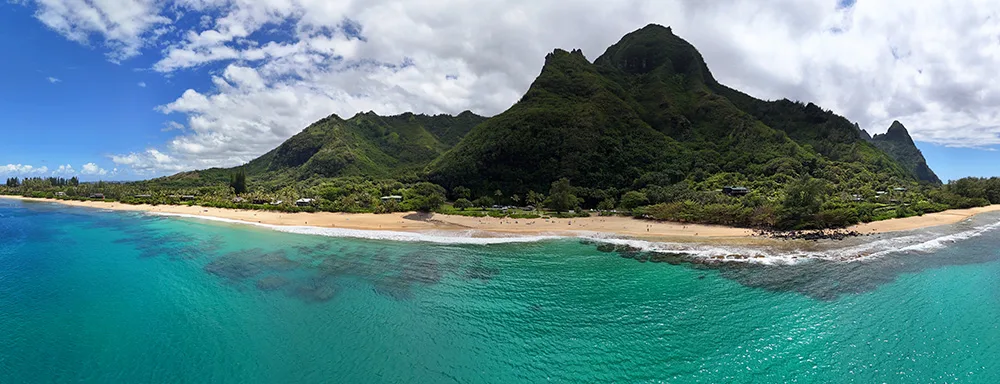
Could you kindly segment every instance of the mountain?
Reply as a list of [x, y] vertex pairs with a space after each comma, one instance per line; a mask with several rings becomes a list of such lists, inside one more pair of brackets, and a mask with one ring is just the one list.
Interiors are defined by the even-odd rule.
[[[251, 181], [275, 184], [283, 184], [316, 178], [329, 178], [349, 176], [362, 176], [376, 178], [415, 179], [429, 163], [458, 143], [474, 127], [487, 119], [468, 111], [455, 116], [445, 115], [430, 116], [409, 113], [393, 116], [380, 116], [372, 112], [358, 114], [346, 121], [334, 114], [312, 124], [271, 151], [242, 166]], [[214, 168], [201, 171], [187, 172], [157, 180], [161, 184], [193, 185], [226, 182], [233, 169]]]
[[938, 177], [929, 167], [921, 152], [916, 146], [905, 127], [898, 121], [894, 121], [888, 130], [885, 134], [877, 134], [870, 139], [871, 143], [890, 155], [919, 180], [925, 182], [936, 184], [942, 183]]
[[575, 185], [590, 189], [641, 188], [648, 184], [669, 185], [685, 180], [702, 190], [719, 189], [726, 185], [746, 185], [761, 191], [777, 191], [790, 181], [808, 175], [826, 179], [839, 186], [902, 183], [912, 178], [896, 160], [863, 139], [853, 123], [813, 104], [759, 100], [718, 83], [698, 51], [669, 28], [651, 24], [624, 37], [591, 64], [580, 51], [556, 51], [549, 55], [541, 72], [524, 97], [510, 109], [474, 128], [465, 139], [430, 165], [428, 178], [449, 188], [461, 185], [483, 194], [494, 189], [516, 193], [546, 189], [546, 185], [559, 178], [568, 177]]
[[[383, 189], [348, 198], [338, 194], [363, 182], [360, 178], [397, 180], [406, 183], [429, 180], [455, 193], [461, 185], [471, 198], [496, 197], [499, 203], [519, 200], [512, 195], [527, 196], [531, 191], [546, 193], [556, 180], [568, 178], [583, 208], [618, 208], [656, 219], [756, 227], [801, 228], [843, 227], [854, 223], [937, 211], [953, 206], [972, 206], [982, 202], [920, 185], [920, 181], [940, 184], [901, 124], [895, 123], [886, 134], [872, 137], [849, 120], [815, 104], [787, 100], [761, 100], [717, 81], [699, 51], [669, 28], [653, 24], [628, 34], [592, 62], [580, 51], [555, 50], [546, 56], [543, 67], [522, 98], [507, 110], [489, 119], [465, 111], [457, 116], [405, 114], [385, 117], [369, 112], [345, 120], [333, 115], [314, 123], [273, 150], [241, 167], [251, 185], [268, 190], [293, 189], [324, 199], [325, 209], [373, 209], [378, 200], [359, 208], [358, 201], [368, 201]], [[234, 169], [210, 169], [154, 180], [154, 184], [191, 187], [213, 185], [224, 191]], [[716, 193], [727, 186], [747, 186], [749, 195], [741, 198]], [[876, 192], [901, 187], [908, 189], [904, 199], [884, 197]]]
[[481, 194], [498, 190], [522, 193], [530, 190], [547, 191], [550, 182], [566, 176], [584, 186], [599, 188], [627, 186], [644, 173], [657, 170], [680, 176], [687, 170], [678, 160], [687, 156], [687, 150], [646, 123], [637, 112], [638, 106], [621, 86], [602, 76], [580, 51], [555, 50], [547, 56], [541, 73], [520, 101], [506, 111], [476, 127], [454, 148], [431, 165], [431, 180], [449, 187], [464, 185]]
[[[881, 187], [934, 178], [917, 150], [890, 137], [867, 140], [867, 134], [846, 119], [816, 105], [784, 100], [764, 101], [718, 83], [698, 50], [667, 27], [652, 24], [625, 36], [591, 63], [578, 49], [570, 52], [558, 49], [546, 56], [543, 68], [524, 96], [507, 111], [488, 119], [467, 111], [456, 116], [403, 114], [389, 117], [364, 112], [346, 120], [334, 115], [317, 121], [273, 150], [243, 166], [251, 183], [279, 186], [304, 181], [352, 176], [405, 180], [428, 179], [449, 189], [465, 185], [478, 197], [499, 190], [509, 194], [545, 191], [554, 180], [567, 178], [594, 197], [620, 195], [621, 191], [685, 183], [695, 190], [715, 190], [727, 185], [743, 185], [770, 195], [805, 175], [824, 179], [844, 193], [864, 186]], [[195, 185], [225, 183], [233, 169], [212, 169], [175, 175], [157, 181], [162, 184]]]

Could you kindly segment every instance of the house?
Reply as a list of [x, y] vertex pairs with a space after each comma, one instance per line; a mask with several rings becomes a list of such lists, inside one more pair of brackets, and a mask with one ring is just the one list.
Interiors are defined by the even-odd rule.
[[89, 196], [89, 198], [94, 199], [105, 199], [105, 198], [104, 194], [100, 193], [94, 193]]
[[732, 186], [728, 186], [723, 188], [722, 192], [727, 195], [732, 196], [744, 196], [750, 193], [750, 190], [744, 187]]
[[276, 200], [269, 203], [271, 205], [280, 205], [284, 203], [282, 200]]
[[906, 192], [907, 190], [906, 188], [898, 187], [893, 189], [895, 190], [893, 191], [898, 192]]
[[55, 196], [61, 197], [65, 197], [66, 195], [66, 193], [64, 192], [57, 192], [56, 191]]
[[253, 200], [252, 199], [252, 204], [257, 204], [259, 205], [268, 204], [270, 200], [258, 198]]
[[243, 203], [247, 200], [241, 197], [236, 197], [232, 199], [233, 204], [234, 203]]
[[852, 194], [852, 200], [856, 202], [859, 202], [864, 200], [862, 196], [858, 194]]
[[384, 196], [380, 199], [384, 202], [390, 201], [394, 201], [398, 202], [402, 201], [403, 197], [398, 195], [391, 195], [387, 196]]
[[885, 191], [877, 191], [876, 194], [880, 196], [883, 195], [887, 194], [887, 192]]
[[142, 199], [147, 198], [151, 198], [152, 196], [148, 194], [141, 194], [137, 195], [134, 195], [134, 198]]
[[315, 200], [310, 198], [302, 198], [295, 201], [296, 206], [308, 206], [313, 205], [313, 204]]
[[180, 198], [185, 201], [191, 201], [195, 200], [195, 196], [191, 195], [182, 195]]

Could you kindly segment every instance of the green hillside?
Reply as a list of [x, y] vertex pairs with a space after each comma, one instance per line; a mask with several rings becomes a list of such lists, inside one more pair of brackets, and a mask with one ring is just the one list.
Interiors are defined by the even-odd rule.
[[581, 186], [597, 188], [609, 188], [627, 186], [646, 172], [659, 171], [681, 178], [688, 168], [680, 160], [688, 157], [686, 150], [675, 141], [658, 132], [643, 121], [636, 112], [637, 106], [620, 86], [600, 75], [579, 51], [569, 52], [557, 50], [547, 56], [542, 72], [520, 101], [503, 113], [488, 120], [476, 128], [452, 150], [431, 165], [431, 180], [447, 187], [465, 186], [483, 194], [497, 190], [525, 193], [530, 190], [543, 191], [556, 179], [567, 176]]
[[[486, 119], [467, 111], [456, 116], [442, 115], [431, 116], [408, 113], [394, 116], [380, 116], [372, 112], [358, 114], [346, 120], [334, 115], [319, 120], [292, 137], [273, 150], [242, 166], [251, 182], [270, 184], [287, 184], [305, 180], [357, 176], [373, 178], [416, 180], [427, 165], [461, 140], [472, 128]], [[215, 168], [201, 171], [186, 172], [156, 180], [161, 185], [189, 186], [228, 182], [232, 169]]]

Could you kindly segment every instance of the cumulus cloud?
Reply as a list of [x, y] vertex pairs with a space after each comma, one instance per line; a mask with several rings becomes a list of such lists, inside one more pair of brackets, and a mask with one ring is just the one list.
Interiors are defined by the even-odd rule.
[[148, 175], [166, 172], [176, 172], [193, 169], [206, 164], [195, 160], [190, 163], [182, 163], [175, 158], [156, 149], [151, 148], [141, 152], [134, 152], [126, 154], [110, 156], [112, 161], [119, 167], [128, 167], [135, 173], [139, 175]]
[[140, 87], [144, 88], [148, 85], [144, 82], [139, 82], [136, 84]]
[[186, 127], [182, 124], [178, 123], [174, 121], [169, 121], [167, 122], [166, 122], [161, 130], [162, 132], [177, 131], [184, 131]]
[[47, 81], [53, 84], [60, 82], [61, 82], [61, 80], [57, 78], [53, 77], [47, 77]]
[[36, 176], [44, 174], [48, 172], [48, 168], [46, 166], [36, 167], [31, 165], [19, 164], [9, 164], [5, 165], [0, 165], [0, 174], [20, 176]]
[[170, 19], [160, 14], [162, 2], [154, 0], [103, 0], [95, 1], [73, 0], [34, 0], [37, 6], [35, 17], [45, 25], [70, 40], [85, 44], [92, 44], [91, 36], [99, 37], [99, 41], [107, 50], [107, 56], [115, 62], [138, 55], [141, 48], [147, 44], [147, 39], [159, 34], [155, 27], [169, 23]]
[[107, 175], [108, 171], [100, 167], [94, 163], [86, 163], [81, 168], [81, 175], [102, 176]]
[[59, 165], [57, 169], [53, 170], [52, 174], [56, 176], [73, 176], [77, 174], [76, 170], [69, 164], [64, 165]]
[[778, 0], [770, 2], [747, 0], [596, 0], [558, 1], [386, 0], [382, 1], [252, 0], [108, 0], [89, 2], [70, 0], [38, 0], [38, 19], [70, 39], [86, 43], [99, 38], [114, 60], [131, 56], [154, 44], [162, 48], [151, 68], [167, 77], [184, 70], [211, 80], [212, 88], [189, 89], [157, 110], [185, 123], [186, 129], [168, 125], [177, 134], [161, 145], [136, 152], [111, 156], [116, 165], [152, 174], [242, 163], [268, 151], [312, 122], [333, 112], [347, 118], [360, 111], [438, 113], [458, 113], [467, 109], [486, 115], [498, 114], [517, 101], [540, 70], [545, 54], [555, 48], [580, 48], [593, 60], [624, 34], [650, 23], [665, 24], [699, 48], [715, 76], [723, 83], [764, 99], [787, 98], [816, 103], [847, 117], [873, 133], [885, 132], [893, 119], [903, 121], [915, 139], [943, 145], [980, 147], [1000, 144], [1000, 113], [993, 108], [1000, 100], [996, 68], [1000, 61], [1000, 3], [984, 0], [970, 0], [958, 4], [925, 0], [902, 2], [815, 0]]

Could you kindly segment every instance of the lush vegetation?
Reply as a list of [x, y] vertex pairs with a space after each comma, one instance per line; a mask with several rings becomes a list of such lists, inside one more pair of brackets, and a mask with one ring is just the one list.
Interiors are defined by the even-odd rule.
[[[368, 112], [345, 120], [333, 115], [316, 122], [275, 149], [241, 167], [188, 172], [154, 180], [122, 184], [33, 179], [7, 181], [0, 193], [85, 200], [100, 192], [105, 198], [129, 203], [190, 204], [229, 208], [354, 212], [434, 211], [460, 215], [528, 217], [589, 215], [588, 210], [660, 220], [784, 229], [840, 227], [858, 223], [1000, 202], [1000, 179], [962, 179], [942, 186], [900, 123], [894, 123], [887, 134], [871, 137], [844, 118], [818, 106], [786, 100], [763, 101], [716, 82], [697, 49], [665, 27], [651, 25], [627, 35], [591, 64], [580, 51], [556, 50], [547, 56], [539, 76], [520, 100], [507, 111], [488, 119], [466, 112], [456, 116], [397, 115], [384, 117]], [[748, 187], [748, 195], [731, 196], [721, 192], [727, 185]]]

